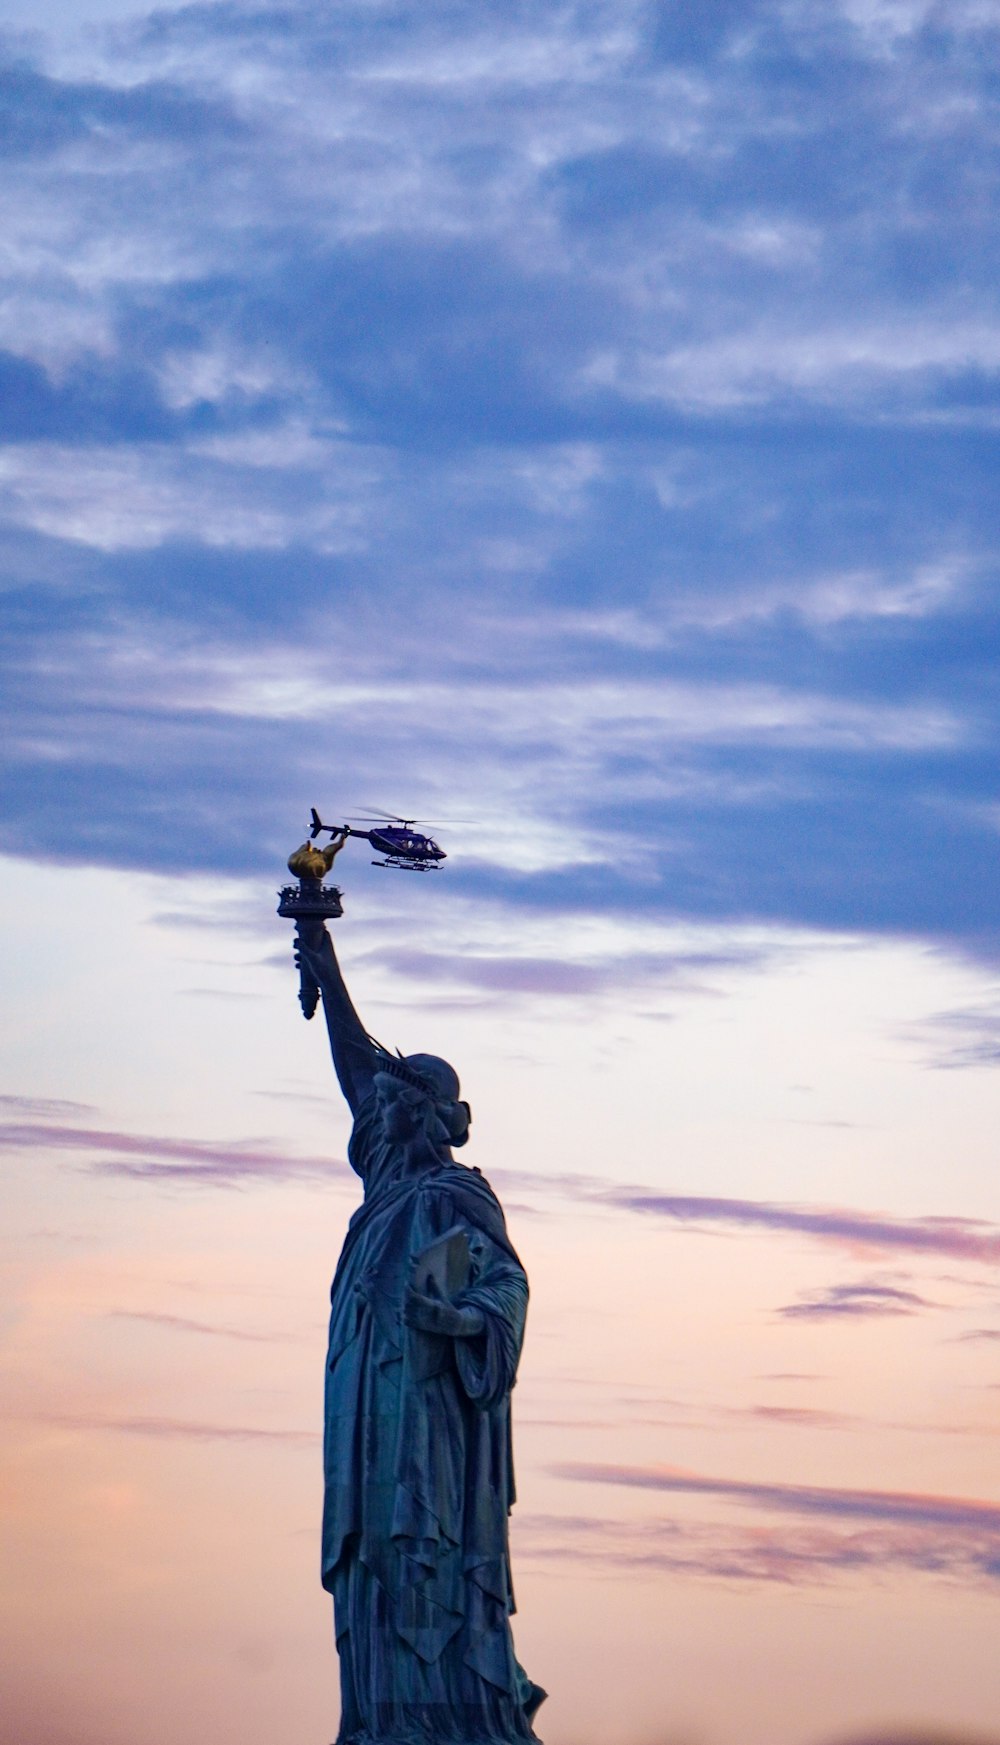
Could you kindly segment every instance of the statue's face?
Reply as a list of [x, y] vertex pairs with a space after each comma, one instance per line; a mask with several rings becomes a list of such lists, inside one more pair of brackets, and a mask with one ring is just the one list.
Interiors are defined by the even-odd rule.
[[439, 1057], [422, 1054], [406, 1056], [406, 1063], [433, 1085], [440, 1101], [456, 1101], [459, 1095], [460, 1085], [458, 1077], [451, 1065]]

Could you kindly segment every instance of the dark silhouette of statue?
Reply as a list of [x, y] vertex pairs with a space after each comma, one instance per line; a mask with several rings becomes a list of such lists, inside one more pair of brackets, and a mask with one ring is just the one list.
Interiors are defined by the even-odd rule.
[[508, 1745], [534, 1740], [532, 1718], [545, 1693], [530, 1681], [514, 1656], [509, 1620], [514, 1608], [508, 1548], [508, 1514], [514, 1499], [509, 1406], [523, 1335], [528, 1292], [526, 1276], [508, 1238], [500, 1204], [480, 1172], [455, 1162], [451, 1149], [467, 1142], [470, 1116], [452, 1066], [434, 1056], [391, 1057], [368, 1036], [350, 1001], [326, 927], [317, 919], [298, 919], [299, 971], [321, 994], [337, 1076], [354, 1118], [348, 1158], [364, 1184], [364, 1201], [352, 1217], [333, 1283], [325, 1406], [325, 1497], [322, 1537], [322, 1583], [333, 1595], [343, 1703], [338, 1745]]

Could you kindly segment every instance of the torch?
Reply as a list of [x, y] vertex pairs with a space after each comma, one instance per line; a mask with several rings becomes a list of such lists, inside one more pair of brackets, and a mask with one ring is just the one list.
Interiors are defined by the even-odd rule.
[[[307, 840], [288, 857], [288, 869], [298, 878], [298, 883], [284, 886], [279, 892], [278, 915], [296, 920], [296, 935], [302, 936], [304, 921], [321, 922], [342, 916], [342, 891], [335, 885], [325, 886], [322, 881], [346, 839], [346, 831], [336, 835], [326, 847], [320, 848]], [[296, 951], [300, 980], [298, 996], [304, 1016], [308, 1021], [315, 1014], [320, 989], [305, 964], [302, 954]]]

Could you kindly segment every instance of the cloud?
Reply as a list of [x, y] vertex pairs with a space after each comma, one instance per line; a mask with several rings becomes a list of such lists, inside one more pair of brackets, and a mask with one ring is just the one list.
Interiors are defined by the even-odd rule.
[[814, 1408], [764, 1404], [746, 1408], [730, 1408], [731, 1416], [755, 1419], [766, 1423], [808, 1428], [842, 1428], [853, 1427], [863, 1421], [856, 1415]]
[[663, 1517], [623, 1521], [590, 1516], [523, 1515], [514, 1525], [515, 1549], [519, 1559], [559, 1566], [585, 1565], [631, 1580], [668, 1575], [702, 1580], [799, 1586], [876, 1581], [893, 1572], [932, 1577], [955, 1584], [993, 1589], [1000, 1576], [1000, 1536], [993, 1526], [881, 1522], [877, 1524], [795, 1523], [747, 1527], [724, 1521]]
[[997, 1735], [986, 1736], [980, 1733], [971, 1734], [965, 1731], [943, 1730], [939, 1727], [916, 1728], [905, 1725], [898, 1727], [880, 1728], [877, 1732], [868, 1731], [848, 1737], [841, 1735], [829, 1745], [998, 1745]]
[[893, 330], [852, 326], [818, 331], [813, 324], [806, 331], [744, 331], [694, 346], [683, 345], [664, 354], [641, 353], [628, 360], [604, 356], [589, 372], [589, 380], [640, 400], [651, 399], [693, 410], [745, 408], [787, 397], [832, 398], [844, 404], [870, 402], [874, 390], [881, 397], [916, 377], [925, 390], [928, 377], [947, 379], [961, 373], [980, 373], [988, 380], [1000, 367], [1000, 340], [987, 323], [931, 325], [918, 321]]
[[763, 1373], [759, 1379], [766, 1381], [781, 1381], [812, 1382], [827, 1379], [824, 1375], [818, 1372], [786, 1371], [776, 1371]]
[[570, 1462], [550, 1468], [554, 1475], [575, 1482], [615, 1485], [673, 1493], [716, 1496], [764, 1511], [849, 1519], [902, 1523], [919, 1527], [972, 1527], [1000, 1536], [1000, 1502], [912, 1493], [775, 1483], [770, 1484], [738, 1479], [722, 1479], [666, 1467], [631, 1467]]
[[781, 948], [732, 945], [716, 949], [657, 951], [653, 949], [601, 956], [585, 961], [514, 954], [446, 953], [399, 946], [378, 947], [366, 953], [364, 959], [425, 986], [441, 982], [463, 985], [501, 995], [521, 993], [576, 997], [582, 994], [593, 995], [614, 989], [661, 988], [696, 990], [704, 986], [699, 978], [717, 970], [757, 967]]
[[70, 447], [58, 442], [7, 442], [0, 460], [0, 511], [9, 526], [78, 543], [99, 552], [140, 552], [196, 538], [205, 547], [240, 552], [280, 550], [300, 541], [325, 555], [356, 549], [375, 470], [371, 455], [329, 444], [318, 455], [322, 467], [299, 465], [291, 492], [285, 476], [291, 432], [275, 431], [272, 440], [282, 459], [274, 469], [246, 463], [237, 452], [151, 443], [145, 430], [128, 445]]
[[244, 1328], [221, 1326], [170, 1313], [149, 1311], [116, 1309], [108, 1312], [112, 1318], [159, 1326], [174, 1330], [227, 1338], [256, 1343], [268, 1343], [285, 1340], [289, 1335], [271, 1333], [264, 1333]]
[[958, 556], [891, 573], [884, 568], [856, 570], [756, 585], [742, 593], [732, 590], [716, 595], [679, 601], [675, 609], [677, 625], [699, 625], [715, 633], [756, 620], [800, 618], [808, 624], [830, 628], [868, 619], [920, 619], [954, 607], [968, 588], [969, 565]]
[[[291, 1102], [304, 1108], [326, 1112], [340, 1108], [339, 1102], [333, 1097], [310, 1091], [294, 1089], [255, 1089], [253, 1095], [271, 1100]], [[283, 968], [287, 969], [288, 959], [283, 953], [281, 959], [274, 958]]]
[[875, 1282], [858, 1282], [825, 1287], [802, 1297], [796, 1302], [780, 1307], [777, 1312], [786, 1319], [813, 1320], [911, 1315], [921, 1309], [935, 1306], [915, 1292]]
[[912, 1034], [931, 1046], [930, 1065], [947, 1070], [994, 1066], [1000, 1063], [1000, 1012], [992, 1003], [948, 1010], [934, 1014], [913, 1030]]
[[67, 1414], [39, 1413], [34, 1415], [33, 1421], [84, 1433], [111, 1433], [155, 1439], [200, 1442], [231, 1441], [253, 1443], [282, 1443], [316, 1449], [317, 1433], [313, 1431], [223, 1424], [181, 1420], [152, 1415], [134, 1415], [114, 1416], [95, 1413]]
[[30, 1118], [63, 1117], [83, 1117], [98, 1113], [93, 1105], [62, 1098], [35, 1097], [8, 1093], [0, 1095], [0, 1110]]
[[234, 1187], [253, 1182], [339, 1176], [348, 1166], [328, 1158], [290, 1156], [261, 1141], [249, 1144], [236, 1141], [221, 1143], [47, 1124], [0, 1122], [0, 1149], [12, 1151], [66, 1151], [83, 1154], [87, 1167], [100, 1174], [183, 1185]]
[[994, 1261], [1000, 1254], [1000, 1230], [980, 1220], [946, 1217], [904, 1219], [881, 1216], [861, 1210], [812, 1208], [730, 1198], [666, 1195], [632, 1189], [610, 1188], [599, 1195], [609, 1203], [644, 1216], [659, 1217], [692, 1229], [714, 1224], [738, 1228], [767, 1229], [814, 1237], [823, 1241], [876, 1250], [944, 1254], [969, 1260]]

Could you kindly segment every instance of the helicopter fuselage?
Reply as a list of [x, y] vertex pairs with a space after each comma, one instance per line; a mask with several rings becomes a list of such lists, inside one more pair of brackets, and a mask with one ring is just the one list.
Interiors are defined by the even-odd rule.
[[445, 852], [431, 839], [420, 833], [402, 826], [385, 826], [363, 831], [349, 826], [348, 834], [368, 841], [374, 849], [385, 857], [384, 864], [414, 870], [431, 870], [447, 857]]

